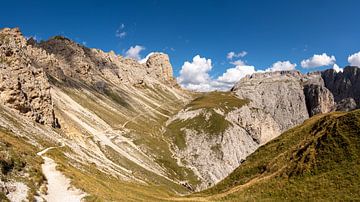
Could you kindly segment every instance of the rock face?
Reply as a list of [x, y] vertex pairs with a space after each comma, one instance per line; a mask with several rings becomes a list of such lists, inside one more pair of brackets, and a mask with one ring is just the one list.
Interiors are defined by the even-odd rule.
[[152, 74], [153, 76], [168, 82], [173, 82], [174, 80], [173, 76], [173, 72], [172, 68], [168, 55], [160, 53], [155, 53], [151, 55], [146, 62], [146, 65], [148, 69], [148, 74]]
[[336, 108], [336, 103], [334, 102], [334, 98], [331, 92], [326, 88], [323, 80], [320, 73], [319, 72], [315, 72], [313, 73], [309, 73], [303, 78], [307, 79], [304, 82], [304, 93], [306, 100], [306, 105], [308, 110], [309, 116], [313, 116], [320, 113], [327, 113], [335, 110]]
[[[172, 68], [167, 55], [163, 54], [154, 54], [146, 64], [141, 64], [137, 61], [117, 55], [113, 52], [104, 52], [100, 50], [87, 48], [64, 37], [58, 36], [39, 43], [32, 39], [26, 40], [18, 29], [3, 29], [0, 33], [0, 126], [13, 131], [16, 136], [26, 137], [29, 142], [39, 147], [45, 142], [56, 146], [60, 141], [69, 148], [64, 156], [72, 162], [74, 167], [84, 166], [95, 165], [96, 173], [100, 171], [117, 180], [124, 180], [142, 184], [161, 182], [181, 193], [188, 192], [181, 184], [190, 176], [194, 175], [192, 171], [178, 164], [170, 151], [168, 140], [162, 136], [163, 125], [169, 117], [179, 110], [192, 98], [192, 94], [181, 89], [172, 83]], [[60, 122], [61, 128], [56, 130], [51, 127], [45, 127], [33, 121], [56, 127]], [[189, 186], [199, 183], [194, 179]]]
[[10, 29], [6, 28], [0, 31], [0, 64], [1, 68], [0, 75], [0, 99], [3, 104], [11, 108], [28, 117], [30, 117], [37, 122], [43, 124], [48, 124], [54, 127], [58, 126], [54, 113], [50, 92], [50, 87], [45, 74], [42, 68], [38, 68], [34, 62], [30, 58], [31, 52], [26, 45], [26, 41], [18, 29]]
[[[254, 152], [257, 148], [278, 136], [283, 132], [309, 118], [302, 84], [304, 79], [303, 75], [295, 71], [287, 71], [285, 72], [279, 72], [260, 74], [255, 74], [242, 79], [236, 84], [232, 90], [231, 94], [235, 94], [238, 100], [233, 102], [242, 102], [247, 101], [246, 104], [233, 109], [223, 108], [220, 103], [211, 110], [205, 109], [196, 113], [190, 109], [186, 109], [175, 116], [168, 128], [181, 125], [179, 131], [183, 131], [185, 138], [185, 145], [179, 145], [179, 140], [174, 140], [175, 155], [198, 175], [203, 183], [196, 190], [202, 190], [222, 180], [245, 160], [247, 156]], [[204, 118], [206, 121], [206, 125], [201, 124]], [[229, 102], [224, 96], [223, 102]]]
[[[241, 100], [248, 100], [248, 104], [226, 112], [216, 108], [212, 113], [207, 110], [199, 111], [185, 110], [176, 115], [172, 123], [179, 125], [179, 121], [197, 124], [200, 116], [209, 123], [214, 122], [207, 127], [217, 127], [224, 125], [222, 119], [228, 123], [223, 131], [215, 135], [208, 131], [196, 129], [185, 125], [180, 129], [185, 135], [185, 146], [179, 146], [178, 141], [174, 141], [175, 155], [197, 174], [203, 183], [196, 189], [200, 190], [208, 187], [222, 180], [245, 160], [247, 156], [254, 152], [257, 148], [278, 136], [285, 131], [302, 123], [311, 116], [322, 113], [327, 113], [336, 110], [348, 111], [356, 108], [356, 102], [357, 90], [352, 86], [357, 84], [356, 74], [357, 70], [352, 69], [350, 73], [338, 75], [330, 70], [333, 80], [327, 79], [328, 83], [324, 82], [324, 72], [318, 72], [303, 74], [297, 71], [286, 71], [259, 73], [243, 78], [232, 88], [232, 92]], [[333, 87], [331, 91], [326, 87]], [[332, 92], [339, 92], [334, 96]], [[344, 89], [342, 94], [340, 89]]]
[[322, 113], [327, 113], [333, 111], [335, 108], [335, 104], [334, 99], [332, 94], [328, 89], [320, 85], [310, 84], [304, 86], [304, 92], [306, 99], [306, 104], [309, 111], [309, 115], [312, 116]]
[[232, 91], [236, 93], [239, 98], [250, 100], [249, 108], [253, 111], [256, 109], [260, 109], [264, 113], [270, 115], [278, 125], [279, 130], [282, 131], [286, 130], [293, 126], [303, 122], [308, 116], [303, 89], [301, 82], [303, 78], [303, 75], [296, 71], [282, 71], [278, 72], [255, 74], [242, 79], [235, 85]]
[[0, 89], [2, 102], [7, 106], [16, 110], [40, 123], [57, 126], [57, 122], [54, 114], [50, 92], [50, 85], [47, 77], [55, 78], [62, 81], [73, 80], [82, 81], [92, 86], [100, 91], [104, 91], [107, 87], [107, 82], [115, 83], [118, 85], [131, 85], [135, 86], [142, 85], [153, 85], [159, 81], [166, 83], [170, 83], [174, 82], [172, 75], [172, 68], [168, 56], [162, 53], [157, 53], [151, 56], [145, 64], [141, 64], [132, 59], [127, 59], [117, 55], [113, 52], [106, 53], [100, 50], [87, 48], [61, 36], [57, 36], [45, 41], [38, 43], [31, 38], [27, 41], [22, 35], [19, 29], [13, 29], [5, 28], [1, 30], [0, 43], [0, 64], [2, 69], [0, 73], [1, 77]]
[[330, 90], [334, 97], [335, 102], [340, 103], [344, 99], [351, 98], [356, 102], [357, 108], [360, 108], [360, 68], [352, 66], [349, 66], [344, 68], [343, 72], [337, 72], [332, 69], [326, 70], [322, 72], [321, 73], [322, 79], [324, 80], [325, 86], [326, 88]]
[[343, 99], [339, 102], [336, 104], [336, 110], [339, 111], [349, 111], [357, 109], [357, 105], [356, 101], [352, 98], [345, 98]]
[[106, 79], [117, 84], [125, 84], [136, 85], [143, 84], [152, 85], [155, 79], [157, 81], [169, 82], [173, 80], [172, 75], [172, 67], [170, 63], [169, 58], [166, 54], [158, 53], [151, 55], [145, 64], [141, 64], [137, 61], [133, 59], [127, 58], [117, 55], [112, 51], [106, 53], [98, 49], [91, 49], [78, 44], [62, 36], [56, 36], [47, 41], [44, 41], [36, 46], [43, 49], [48, 53], [55, 56], [59, 60], [59, 65], [53, 65], [46, 68], [48, 73], [58, 78], [62, 78], [61, 74], [66, 77], [84, 81], [93, 85]]

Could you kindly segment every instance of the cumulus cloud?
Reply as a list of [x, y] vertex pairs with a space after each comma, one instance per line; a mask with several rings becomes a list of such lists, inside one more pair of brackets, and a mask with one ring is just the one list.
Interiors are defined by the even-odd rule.
[[343, 72], [343, 68], [340, 68], [336, 63], [335, 65], [334, 63], [333, 68], [335, 71], [335, 72], [339, 73], [337, 72]]
[[295, 70], [295, 68], [297, 65], [292, 63], [289, 61], [280, 61], [276, 62], [269, 68], [264, 71], [282, 71], [291, 70]]
[[213, 67], [212, 64], [211, 59], [207, 59], [198, 55], [196, 55], [191, 62], [186, 61], [183, 65], [180, 71], [180, 75], [177, 80], [181, 86], [187, 89], [191, 90], [200, 91], [224, 90], [228, 90], [239, 80], [247, 75], [252, 75], [255, 71], [255, 67], [247, 65], [238, 61], [236, 66], [232, 68], [227, 69], [222, 75], [216, 78], [211, 78], [210, 74], [209, 74]]
[[232, 51], [227, 54], [227, 59], [232, 60], [233, 58], [237, 58], [246, 56], [247, 54], [247, 52], [246, 51], [242, 51], [238, 53], [236, 53]]
[[124, 31], [125, 27], [125, 24], [121, 24], [120, 26], [116, 31], [115, 36], [119, 38], [123, 38], [128, 34]]
[[209, 91], [218, 90], [223, 91], [228, 90], [233, 87], [236, 82], [248, 75], [251, 75], [255, 73], [260, 73], [273, 71], [294, 70], [297, 65], [288, 61], [280, 61], [276, 62], [270, 67], [265, 70], [257, 70], [254, 66], [245, 64], [242, 60], [237, 60], [230, 63], [236, 66], [234, 66], [225, 70], [223, 74], [215, 78], [210, 77], [210, 73], [213, 68], [211, 59], [208, 59], [197, 54], [190, 62], [188, 61], [184, 62], [180, 71], [180, 75], [177, 78], [178, 83], [184, 88], [191, 90], [200, 91]]
[[320, 55], [314, 54], [311, 58], [304, 60], [301, 61], [301, 66], [304, 68], [311, 68], [323, 66], [327, 66], [332, 65], [334, 64], [336, 60], [335, 56], [329, 56], [325, 53], [324, 53]]
[[211, 59], [206, 59], [205, 57], [203, 58], [198, 55], [197, 55], [193, 58], [192, 62], [186, 61], [183, 65], [180, 71], [180, 76], [177, 78], [178, 82], [186, 87], [189, 86], [197, 85], [201, 84], [208, 83], [211, 79], [209, 75], [209, 72], [212, 68], [212, 64]]
[[349, 62], [351, 66], [356, 66], [360, 67], [360, 51], [356, 53], [353, 53], [355, 54], [349, 56], [348, 58], [348, 62]]
[[239, 65], [232, 68], [227, 69], [225, 73], [224, 73], [216, 79], [216, 81], [223, 84], [225, 88], [226, 87], [231, 88], [236, 82], [247, 75], [251, 75], [256, 72], [255, 68], [254, 66], [244, 65]]
[[141, 57], [140, 52], [146, 49], [145, 48], [145, 47], [138, 45], [134, 46], [131, 46], [125, 53], [125, 57], [127, 58], [131, 58], [139, 61], [140, 59], [141, 61]]

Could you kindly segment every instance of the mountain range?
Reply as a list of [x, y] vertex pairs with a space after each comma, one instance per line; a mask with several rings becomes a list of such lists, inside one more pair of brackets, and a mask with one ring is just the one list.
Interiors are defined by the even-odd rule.
[[25, 38], [18, 28], [3, 28], [0, 32], [0, 178], [0, 199], [7, 201], [215, 201], [262, 200], [359, 200], [359, 168], [360, 102], [360, 67], [349, 66], [338, 72], [332, 69], [304, 74], [295, 70], [259, 73], [249, 75], [237, 82], [231, 90], [202, 93], [185, 90], [177, 84], [168, 55], [154, 52], [144, 63], [97, 49], [88, 48], [62, 36], [55, 36], [43, 42]]

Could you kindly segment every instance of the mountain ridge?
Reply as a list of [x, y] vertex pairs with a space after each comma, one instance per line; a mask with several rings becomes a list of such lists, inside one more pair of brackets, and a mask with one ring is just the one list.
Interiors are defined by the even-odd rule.
[[[221, 181], [246, 161], [248, 156], [284, 132], [300, 124], [312, 116], [337, 110], [349, 111], [359, 107], [359, 93], [356, 89], [359, 81], [356, 67], [346, 67], [343, 73], [337, 73], [331, 70], [306, 74], [294, 71], [271, 72], [247, 76], [239, 81], [229, 92], [196, 93], [181, 89], [174, 78], [169, 57], [162, 53], [154, 53], [142, 64], [134, 60], [117, 55], [113, 52], [106, 53], [100, 50], [87, 48], [64, 37], [58, 36], [39, 43], [32, 39], [26, 40], [18, 29], [5, 28], [0, 31], [0, 56], [1, 60], [0, 125], [8, 130], [8, 135], [17, 137], [40, 150], [50, 147], [65, 146], [49, 151], [46, 156], [53, 159], [65, 176], [71, 178], [73, 185], [88, 194], [84, 199], [91, 200], [121, 200], [130, 196], [115, 189], [111, 184], [116, 184], [120, 189], [131, 190], [140, 196], [131, 195], [131, 200], [144, 200], [148, 197], [154, 200], [165, 199], [176, 194], [182, 195], [208, 188]], [[18, 179], [18, 181], [26, 185], [32, 193], [27, 196], [29, 200], [47, 193], [41, 187], [46, 187], [46, 178], [34, 187], [30, 186], [28, 180]], [[3, 175], [4, 179], [14, 183], [13, 176]], [[156, 197], [152, 192], [154, 188], [161, 190]]]

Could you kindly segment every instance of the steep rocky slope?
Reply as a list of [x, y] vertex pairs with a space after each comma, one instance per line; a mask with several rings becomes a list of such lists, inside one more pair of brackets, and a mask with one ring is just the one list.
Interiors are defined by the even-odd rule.
[[57, 125], [53, 109], [50, 92], [50, 85], [42, 68], [40, 68], [30, 59], [31, 51], [27, 48], [25, 40], [18, 29], [3, 29], [0, 34], [0, 60], [1, 64], [0, 79], [0, 101], [6, 106], [17, 111], [26, 116], [30, 117], [38, 123], [53, 125], [55, 128]]
[[[232, 93], [211, 93], [197, 98], [206, 103], [195, 108], [186, 107], [175, 116], [167, 122], [167, 127], [171, 134], [177, 134], [173, 140], [173, 148], [175, 155], [199, 176], [202, 182], [195, 190], [200, 190], [217, 183], [229, 174], [236, 168], [252, 153], [262, 145], [275, 138], [285, 131], [301, 123], [312, 116], [337, 110], [349, 111], [356, 108], [353, 99], [357, 97], [357, 91], [350, 89], [339, 95], [334, 96], [332, 92], [336, 87], [332, 91], [327, 88], [323, 72], [318, 72], [303, 74], [297, 71], [280, 71], [254, 74], [241, 79], [232, 89]], [[349, 81], [345, 79], [343, 83], [351, 83], [350, 88], [358, 81], [352, 77]], [[220, 100], [216, 103], [212, 103], [211, 107], [206, 106], [210, 100]], [[341, 77], [342, 73], [332, 72], [337, 77]], [[350, 68], [345, 68], [344, 72], [348, 72]], [[228, 96], [234, 96], [230, 102]], [[333, 99], [340, 96], [345, 99]], [[195, 99], [190, 105], [199, 101]], [[356, 69], [351, 71], [356, 74]], [[336, 85], [341, 88], [340, 84]]]
[[[179, 140], [175, 139], [174, 143], [175, 153], [190, 168], [201, 178], [202, 183], [197, 190], [206, 188], [218, 182], [224, 178], [236, 168], [253, 152], [259, 147], [279, 135], [286, 130], [296, 125], [301, 123], [309, 117], [305, 101], [305, 96], [303, 92], [302, 80], [304, 76], [299, 73], [300, 72], [281, 72], [258, 74], [243, 79], [228, 93], [211, 93], [198, 99], [202, 99], [204, 104], [196, 104], [197, 98], [193, 102], [196, 108], [188, 107], [183, 110], [168, 123], [168, 128], [172, 130], [172, 134], [178, 134], [182, 139], [182, 144], [179, 144]], [[208, 100], [219, 100], [208, 108]]]
[[257, 150], [256, 152], [249, 156], [245, 162], [225, 179], [215, 186], [207, 190], [193, 195], [185, 200], [202, 201], [248, 201], [269, 200], [282, 201], [286, 200], [307, 201], [327, 200], [325, 201], [352, 200], [358, 200], [360, 197], [358, 190], [360, 187], [360, 160], [359, 156], [360, 148], [360, 110], [350, 112], [337, 112], [324, 115], [318, 115], [306, 121], [301, 125], [288, 131]]
[[344, 68], [343, 72], [336, 72], [331, 69], [321, 72], [321, 75], [324, 81], [326, 88], [330, 90], [334, 97], [334, 101], [338, 103], [338, 108], [344, 110], [351, 110], [356, 108], [360, 108], [360, 71], [359, 67], [349, 66]]
[[[182, 184], [196, 185], [199, 181], [190, 169], [177, 164], [176, 159], [172, 156], [167, 139], [162, 136], [162, 128], [167, 119], [192, 98], [192, 94], [179, 88], [172, 77], [172, 69], [167, 55], [158, 53], [152, 56], [145, 64], [110, 53], [106, 53], [100, 50], [86, 48], [63, 37], [57, 37], [38, 43], [32, 39], [26, 40], [18, 29], [2, 29], [1, 34], [1, 66], [2, 84], [1, 97], [4, 104], [0, 109], [0, 124], [13, 134], [22, 138], [28, 143], [40, 149], [52, 146], [56, 148], [46, 153], [46, 156], [51, 157], [76, 186], [88, 194], [87, 198], [98, 197], [104, 200], [127, 198], [120, 192], [116, 192], [112, 195], [108, 193], [115, 191], [107, 187], [116, 180], [117, 189], [130, 190], [144, 196], [151, 197], [153, 193], [145, 191], [154, 186], [160, 186], [163, 194], [170, 192], [186, 193], [187, 189]], [[98, 184], [94, 188], [89, 183]], [[101, 185], [95, 180], [102, 180]], [[65, 147], [57, 147], [61, 143]], [[94, 180], [91, 176], [98, 176]], [[20, 182], [25, 181], [14, 178]]]

